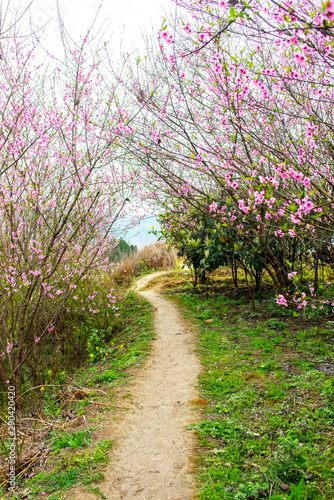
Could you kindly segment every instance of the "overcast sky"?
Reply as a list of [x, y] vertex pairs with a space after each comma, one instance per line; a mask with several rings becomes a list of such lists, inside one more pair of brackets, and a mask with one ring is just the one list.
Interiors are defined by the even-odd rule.
[[[96, 25], [96, 29], [104, 23], [109, 25], [106, 35], [110, 37], [115, 59], [120, 53], [120, 44], [122, 39], [122, 51], [145, 47], [142, 38], [142, 31], [148, 34], [157, 33], [160, 27], [165, 14], [175, 8], [175, 4], [170, 0], [104, 0]], [[57, 14], [57, 0], [34, 0], [28, 12], [25, 13], [20, 22], [20, 31], [27, 34], [44, 27], [44, 32], [41, 37], [43, 47], [58, 57], [62, 52], [58, 33]], [[76, 39], [83, 37], [90, 26], [101, 2], [97, 0], [59, 0], [59, 6], [67, 31]], [[156, 238], [148, 233], [153, 224], [157, 229], [158, 224], [154, 218], [149, 218], [129, 233], [126, 239], [140, 248], [156, 240]], [[17, 12], [22, 13], [29, 4], [29, 0], [10, 0], [9, 9]], [[9, 0], [2, 0], [3, 15]], [[11, 18], [8, 14], [7, 21]]]
[[[123, 48], [128, 49], [140, 47], [142, 38], [141, 31], [152, 32], [152, 25], [155, 33], [159, 29], [165, 13], [176, 7], [172, 0], [103, 0], [101, 9], [97, 24], [98, 27], [104, 22], [111, 23], [108, 32], [115, 46], [119, 46], [121, 40], [123, 37]], [[102, 0], [59, 0], [59, 5], [67, 30], [76, 37], [83, 36], [94, 18], [100, 4]], [[47, 39], [51, 45], [55, 43], [55, 34], [57, 30], [56, 22], [51, 20], [57, 18], [57, 0], [33, 0], [30, 10], [30, 14], [25, 14], [20, 24], [22, 30], [29, 31], [29, 17], [34, 30], [47, 25], [45, 29], [48, 35]], [[12, 10], [17, 10], [21, 12], [30, 4], [29, 0], [2, 0], [4, 12], [7, 2]]]

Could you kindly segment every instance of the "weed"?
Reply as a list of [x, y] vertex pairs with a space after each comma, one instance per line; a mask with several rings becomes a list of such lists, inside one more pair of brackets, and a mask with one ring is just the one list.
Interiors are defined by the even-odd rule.
[[114, 371], [116, 370], [110, 369], [112, 370], [107, 370], [100, 374], [93, 377], [92, 381], [93, 383], [114, 382], [122, 377], [129, 377], [128, 373], [120, 372]]
[[265, 322], [265, 326], [266, 326], [271, 329], [276, 330], [285, 330], [286, 328], [286, 323], [278, 320], [275, 318], [271, 318]]
[[90, 444], [90, 437], [91, 431], [87, 429], [87, 430], [82, 431], [75, 433], [68, 433], [64, 432], [60, 433], [53, 433], [51, 440], [51, 445], [52, 449], [55, 454], [59, 452], [62, 449], [66, 448], [75, 449], [79, 448], [86, 447]]
[[112, 445], [112, 441], [98, 441], [94, 448], [75, 453], [65, 450], [62, 452], [61, 459], [56, 466], [51, 472], [42, 472], [29, 481], [25, 484], [33, 491], [31, 492], [35, 495], [43, 491], [48, 493], [59, 492], [70, 488], [77, 484], [83, 484], [88, 485], [93, 482], [101, 482], [103, 475], [98, 468], [102, 465], [106, 465], [108, 461], [108, 451]]

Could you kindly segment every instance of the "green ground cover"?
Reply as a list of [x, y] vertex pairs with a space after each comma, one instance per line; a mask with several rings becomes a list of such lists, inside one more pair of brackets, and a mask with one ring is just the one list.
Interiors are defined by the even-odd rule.
[[297, 500], [334, 499], [334, 331], [332, 321], [301, 318], [276, 306], [274, 298], [263, 297], [256, 303], [257, 311], [252, 311], [247, 300], [243, 297], [236, 299], [209, 286], [199, 291], [184, 291], [184, 286], [180, 294], [172, 293], [184, 307], [186, 316], [199, 325], [199, 350], [204, 369], [200, 378], [200, 388], [203, 399], [203, 419], [196, 427], [202, 449], [198, 465], [198, 474], [200, 485], [200, 499], [220, 500], [293, 499]]
[[[58, 430], [50, 427], [41, 440], [36, 428], [36, 443], [42, 452], [37, 453], [35, 462], [22, 473], [18, 475], [19, 481], [19, 496], [9, 495], [5, 488], [0, 489], [0, 498], [22, 498], [23, 493], [27, 499], [44, 498], [61, 499], [64, 491], [74, 486], [83, 485], [85, 491], [91, 491], [105, 499], [98, 486], [103, 479], [103, 470], [108, 462], [108, 451], [112, 446], [112, 441], [97, 439], [93, 432], [100, 428], [109, 411], [116, 413], [116, 405], [115, 389], [121, 385], [126, 385], [131, 376], [129, 369], [139, 366], [150, 350], [151, 342], [154, 338], [152, 306], [148, 302], [129, 290], [120, 304], [119, 316], [114, 318], [117, 334], [113, 333], [111, 341], [108, 331], [92, 329], [87, 344], [87, 361], [83, 360], [83, 367], [65, 380], [61, 393], [55, 392], [54, 386], [45, 385], [43, 393], [44, 398], [43, 417], [47, 421], [56, 422], [58, 426], [65, 423], [64, 429]], [[76, 418], [80, 421], [71, 429], [71, 421], [76, 422]], [[2, 458], [5, 459], [6, 449], [2, 446]], [[21, 425], [21, 431], [26, 430]]]

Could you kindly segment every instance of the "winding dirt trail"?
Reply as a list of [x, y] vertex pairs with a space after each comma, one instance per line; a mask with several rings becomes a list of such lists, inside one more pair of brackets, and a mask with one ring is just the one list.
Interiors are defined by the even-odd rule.
[[[143, 369], [139, 371], [132, 393], [132, 401], [129, 412], [121, 419], [111, 424], [111, 433], [115, 441], [110, 464], [105, 474], [105, 479], [100, 488], [109, 500], [191, 500], [196, 499], [195, 479], [192, 470], [193, 449], [196, 444], [194, 433], [186, 428], [200, 419], [191, 401], [199, 397], [196, 388], [200, 368], [200, 364], [194, 351], [195, 345], [192, 333], [188, 330], [175, 306], [153, 290], [138, 292], [156, 307], [155, 326], [157, 339], [153, 343], [152, 352], [147, 360]], [[137, 290], [143, 287], [159, 273], [154, 273], [137, 281]]]

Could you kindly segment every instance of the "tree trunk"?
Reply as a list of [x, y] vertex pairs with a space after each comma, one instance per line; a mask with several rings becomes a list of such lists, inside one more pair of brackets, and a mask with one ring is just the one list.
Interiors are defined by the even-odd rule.
[[283, 277], [280, 264], [279, 263], [273, 252], [267, 243], [266, 239], [264, 236], [260, 236], [261, 243], [262, 243], [264, 247], [271, 264], [273, 268], [276, 280], [275, 278], [274, 282], [276, 287], [284, 293], [285, 291], [286, 293], [286, 284]]
[[319, 268], [319, 263], [318, 252], [318, 248], [316, 251], [314, 262], [314, 290], [316, 294], [318, 292], [319, 278], [318, 274]]
[[197, 268], [195, 266], [194, 268], [194, 278], [193, 287], [195, 288], [197, 286], [198, 276]]
[[238, 269], [237, 266], [235, 259], [233, 259], [232, 262], [232, 267], [231, 265], [232, 272], [232, 276], [233, 282], [235, 287], [238, 288], [238, 284], [237, 269]]
[[1, 362], [0, 363], [0, 380], [1, 382], [4, 386], [6, 389], [8, 384], [6, 382], [8, 379], [8, 377], [5, 371]]
[[21, 395], [22, 395], [21, 390], [21, 367], [19, 367], [16, 371], [13, 378], [13, 384], [15, 387], [15, 401], [17, 413], [18, 415], [22, 415], [23, 409], [23, 401]]
[[[248, 277], [248, 273], [246, 268], [244, 268], [245, 272], [246, 281], [250, 296], [252, 304], [252, 309], [255, 313], [256, 310], [255, 305], [255, 287], [253, 282], [252, 285], [251, 287], [249, 284]], [[253, 279], [251, 276], [252, 283], [253, 281]]]
[[42, 381], [38, 372], [36, 369], [35, 363], [33, 358], [32, 361], [28, 360], [28, 358], [25, 362], [29, 369], [30, 375], [34, 382], [35, 383], [33, 384], [37, 386], [42, 385]]

